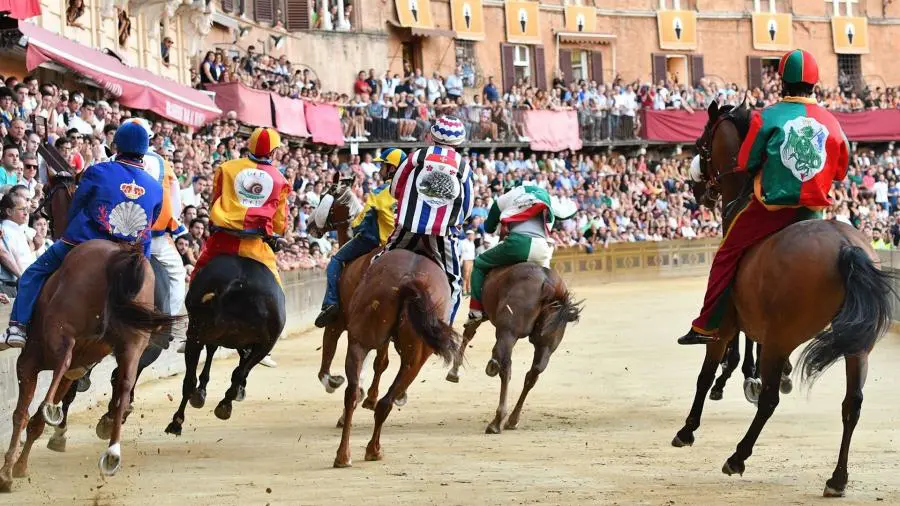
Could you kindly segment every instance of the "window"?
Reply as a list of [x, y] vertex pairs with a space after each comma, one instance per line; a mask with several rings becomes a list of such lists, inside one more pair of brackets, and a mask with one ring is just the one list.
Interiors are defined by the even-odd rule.
[[514, 47], [514, 58], [513, 62], [516, 81], [524, 80], [529, 82], [531, 75], [531, 59], [530, 48], [527, 46], [518, 45]]
[[860, 55], [844, 54], [838, 55], [838, 82], [842, 91], [846, 92], [850, 92], [854, 91], [858, 93], [862, 91], [863, 85], [861, 66], [861, 60]]
[[572, 81], [577, 82], [581, 80], [590, 80], [591, 73], [589, 68], [590, 56], [589, 52], [584, 50], [573, 50], [571, 53], [571, 64], [572, 72], [571, 77]]
[[689, 84], [687, 66], [687, 58], [684, 56], [679, 55], [675, 56], [666, 56], [666, 79], [677, 85], [680, 84]]
[[422, 51], [421, 46], [417, 38], [412, 41], [404, 42], [402, 44], [402, 61], [405, 67], [408, 64], [410, 68], [414, 69], [418, 68], [422, 68]]
[[466, 40], [456, 40], [456, 59], [457, 65], [460, 69], [460, 75], [464, 87], [475, 87], [477, 83], [477, 63], [475, 53], [475, 42]]

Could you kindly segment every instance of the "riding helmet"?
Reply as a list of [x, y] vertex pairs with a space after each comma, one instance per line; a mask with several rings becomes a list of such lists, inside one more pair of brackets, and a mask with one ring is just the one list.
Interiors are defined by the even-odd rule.
[[819, 72], [816, 61], [812, 54], [802, 49], [796, 49], [787, 53], [781, 58], [778, 69], [779, 74], [785, 83], [803, 83], [814, 85], [818, 82]]
[[140, 124], [133, 122], [126, 122], [117, 128], [113, 141], [119, 153], [123, 153], [143, 156], [147, 153], [149, 146], [149, 137], [146, 130]]
[[397, 148], [389, 147], [384, 149], [378, 154], [374, 160], [376, 162], [383, 162], [399, 168], [406, 160], [407, 156], [403, 151]]
[[140, 117], [133, 117], [123, 120], [122, 124], [130, 123], [134, 123], [139, 125], [146, 130], [148, 137], [151, 141], [155, 135], [153, 131], [150, 123], [147, 119]]
[[282, 145], [281, 139], [279, 133], [275, 130], [271, 128], [263, 128], [262, 127], [254, 130], [249, 139], [249, 148], [252, 155], [258, 158], [264, 158], [271, 154], [276, 149]]
[[435, 121], [430, 131], [433, 139], [436, 144], [451, 146], [458, 146], [464, 142], [466, 135], [465, 128], [461, 120], [452, 116], [442, 116]]

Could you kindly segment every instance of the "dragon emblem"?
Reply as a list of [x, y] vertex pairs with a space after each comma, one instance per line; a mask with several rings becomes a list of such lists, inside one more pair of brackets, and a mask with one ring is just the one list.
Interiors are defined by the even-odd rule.
[[790, 121], [784, 125], [785, 138], [780, 149], [782, 163], [801, 181], [805, 182], [814, 178], [824, 167], [826, 156], [825, 144], [829, 134], [827, 128], [814, 119], [807, 117], [801, 117]]

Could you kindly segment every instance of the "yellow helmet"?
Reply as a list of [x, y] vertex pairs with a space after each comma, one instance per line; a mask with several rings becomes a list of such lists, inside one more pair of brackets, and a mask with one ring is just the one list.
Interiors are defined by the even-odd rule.
[[252, 155], [258, 158], [264, 158], [271, 154], [276, 149], [282, 145], [282, 141], [278, 132], [271, 128], [263, 128], [261, 127], [254, 130], [249, 139], [249, 148]]

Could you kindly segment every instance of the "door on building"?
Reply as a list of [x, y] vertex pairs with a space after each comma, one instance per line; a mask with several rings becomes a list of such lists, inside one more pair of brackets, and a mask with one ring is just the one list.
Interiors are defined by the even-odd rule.
[[523, 82], [541, 89], [547, 89], [546, 66], [544, 49], [542, 45], [533, 46], [505, 44], [501, 44], [501, 64], [503, 75], [503, 87], [506, 92], [515, 84]]
[[602, 54], [598, 51], [594, 51], [577, 48], [559, 48], [559, 56], [558, 69], [562, 72], [564, 81], [567, 84], [574, 82], [585, 81], [595, 81], [599, 83], [603, 82]]
[[689, 84], [702, 78], [703, 69], [702, 56], [691, 56], [691, 66], [695, 68], [695, 73], [699, 72], [698, 77], [692, 80], [689, 70], [689, 59], [687, 55], [669, 54], [652, 54], [652, 71], [654, 84], [657, 85], [661, 82], [672, 82], [676, 84]]
[[423, 65], [421, 41], [418, 37], [401, 43], [402, 47], [402, 60], [405, 68], [407, 63], [411, 69], [423, 69], [424, 71]]

